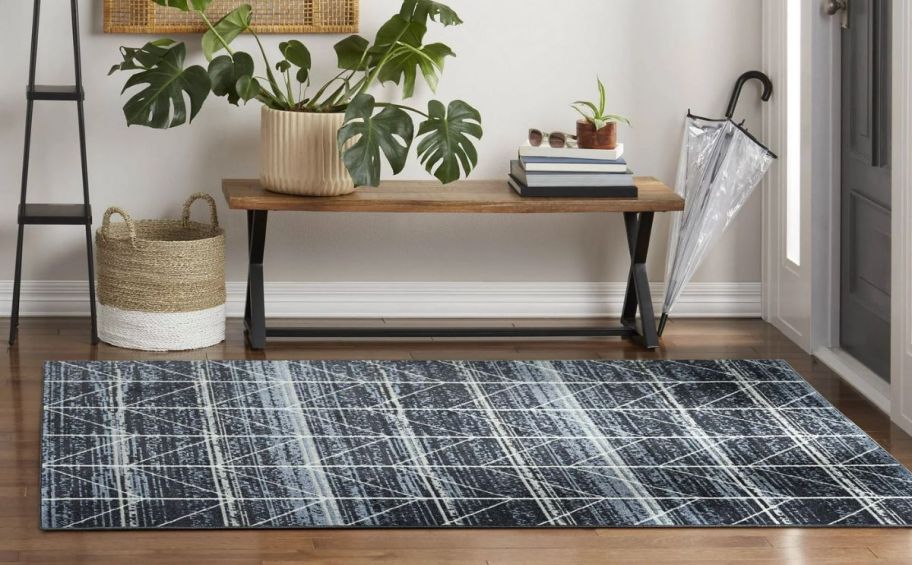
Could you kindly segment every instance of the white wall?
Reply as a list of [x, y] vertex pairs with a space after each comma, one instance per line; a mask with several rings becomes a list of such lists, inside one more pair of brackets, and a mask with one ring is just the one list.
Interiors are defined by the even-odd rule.
[[[683, 117], [688, 108], [705, 115], [723, 112], [733, 83], [741, 72], [760, 66], [760, 0], [562, 0], [449, 0], [467, 23], [459, 28], [433, 28], [429, 36], [449, 43], [459, 56], [449, 61], [438, 96], [444, 100], [463, 98], [481, 109], [486, 133], [475, 178], [501, 178], [528, 127], [572, 130], [575, 117], [567, 102], [593, 96], [597, 73], [608, 83], [610, 110], [630, 116], [636, 127], [622, 131], [629, 161], [637, 173], [673, 182]], [[578, 216], [479, 217], [434, 215], [276, 215], [272, 222], [267, 251], [267, 277], [274, 281], [465, 281], [611, 282], [625, 279], [627, 256], [620, 217]], [[138, 217], [175, 216], [186, 194], [199, 190], [219, 193], [221, 177], [257, 177], [258, 109], [255, 104], [239, 109], [212, 97], [192, 126], [166, 132], [124, 126], [119, 91], [125, 76], [106, 77], [120, 44], [140, 45], [147, 37], [101, 34], [102, 0], [83, 1], [83, 40], [90, 168], [96, 224], [109, 204], [122, 206]], [[0, 201], [6, 220], [0, 224], [0, 280], [12, 279], [24, 115], [31, 2], [4, 0], [0, 31], [4, 41], [3, 79], [0, 85]], [[36, 109], [31, 192], [34, 201], [67, 201], [79, 197], [75, 115], [72, 104], [39, 103]], [[760, 278], [760, 199], [755, 196], [695, 279], [704, 282], [758, 282]], [[27, 231], [26, 280], [77, 280], [84, 277], [82, 232], [77, 228], [34, 228]], [[45, 0], [38, 82], [70, 83], [68, 14], [64, 0]], [[220, 209], [229, 234], [229, 281], [244, 279], [243, 216]], [[362, 35], [369, 36], [398, 8], [398, 0], [362, 0]], [[334, 60], [331, 46], [340, 36], [304, 36], [315, 56], [318, 76], [328, 75]], [[664, 264], [666, 220], [659, 219], [651, 263], [652, 276], [660, 281]], [[759, 103], [754, 88], [746, 89], [739, 112], [752, 130], [759, 131]], [[424, 173], [413, 159], [402, 178], [423, 178]], [[186, 38], [198, 60], [198, 36]], [[267, 49], [273, 50], [280, 37], [268, 36]]]

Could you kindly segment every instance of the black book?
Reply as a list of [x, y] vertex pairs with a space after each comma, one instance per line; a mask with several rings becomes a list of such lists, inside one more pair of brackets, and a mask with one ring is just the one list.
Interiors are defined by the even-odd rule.
[[589, 198], [638, 198], [638, 189], [635, 185], [611, 187], [528, 187], [510, 174], [508, 178], [509, 185], [521, 196], [526, 197]]

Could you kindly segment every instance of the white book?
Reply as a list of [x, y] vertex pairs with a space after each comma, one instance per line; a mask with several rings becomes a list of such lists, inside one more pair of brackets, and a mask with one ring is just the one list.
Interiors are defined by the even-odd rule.
[[620, 159], [624, 153], [624, 144], [618, 144], [615, 150], [610, 150], [569, 148], [554, 148], [545, 145], [536, 147], [526, 144], [520, 146], [519, 151], [520, 157], [541, 157], [556, 158], [579, 159], [587, 159], [603, 161], [607, 160], [611, 161]]
[[626, 173], [628, 169], [628, 165], [624, 162], [602, 164], [594, 161], [590, 164], [583, 163], [535, 162], [530, 162], [524, 159], [523, 164], [524, 169], [528, 172], [580, 173]]

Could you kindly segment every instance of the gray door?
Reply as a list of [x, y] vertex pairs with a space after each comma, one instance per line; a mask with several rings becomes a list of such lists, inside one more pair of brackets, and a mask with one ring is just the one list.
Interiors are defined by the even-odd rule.
[[891, 233], [890, 113], [891, 108], [890, 45], [890, 0], [849, 0], [849, 28], [842, 31], [842, 139], [840, 331], [842, 348], [885, 379], [889, 380], [890, 349]]

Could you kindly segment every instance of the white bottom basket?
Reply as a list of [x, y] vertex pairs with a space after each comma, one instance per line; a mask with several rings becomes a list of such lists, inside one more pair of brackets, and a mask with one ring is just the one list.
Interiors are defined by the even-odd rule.
[[218, 344], [225, 340], [225, 304], [213, 308], [191, 312], [175, 313], [155, 313], [123, 310], [98, 303], [98, 316], [99, 338], [106, 343], [119, 347], [147, 351], [182, 351], [203, 348]]

